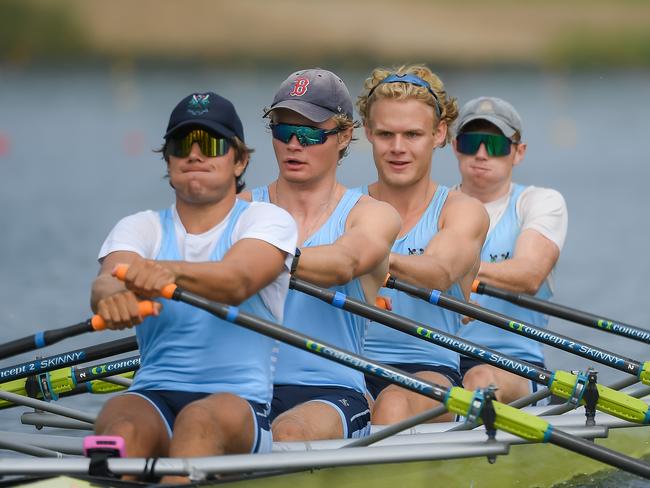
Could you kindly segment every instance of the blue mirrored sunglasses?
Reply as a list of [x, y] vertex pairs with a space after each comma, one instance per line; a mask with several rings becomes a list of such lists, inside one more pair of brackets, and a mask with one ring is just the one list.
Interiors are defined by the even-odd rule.
[[285, 143], [289, 142], [294, 135], [296, 137], [299, 143], [303, 146], [322, 144], [326, 141], [328, 136], [339, 133], [341, 129], [322, 129], [308, 126], [277, 123], [276, 125], [272, 123], [270, 126], [273, 137]]

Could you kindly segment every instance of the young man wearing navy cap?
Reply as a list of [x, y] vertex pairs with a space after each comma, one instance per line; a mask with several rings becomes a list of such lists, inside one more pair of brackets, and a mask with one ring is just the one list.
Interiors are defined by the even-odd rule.
[[[279, 168], [279, 178], [267, 186], [254, 189], [243, 197], [258, 201], [269, 201], [287, 210], [298, 223], [300, 258], [294, 261], [293, 274], [300, 278], [345, 294], [351, 297], [373, 303], [386, 274], [390, 248], [399, 228], [399, 217], [392, 207], [346, 188], [336, 180], [336, 168], [351, 142], [354, 125], [352, 100], [343, 81], [333, 73], [319, 68], [294, 72], [282, 83], [265, 115], [269, 116], [274, 149]], [[363, 374], [351, 369], [289, 346], [280, 345], [272, 408], [274, 438], [281, 441], [359, 437], [369, 433], [370, 419]], [[294, 290], [290, 290], [285, 309], [285, 326], [357, 354], [361, 354], [366, 330], [366, 320]]]
[[[555, 190], [512, 183], [513, 168], [521, 163], [528, 147], [522, 140], [522, 124], [520, 116], [510, 103], [496, 97], [480, 97], [467, 102], [461, 110], [456, 126], [456, 136], [453, 142], [461, 176], [460, 190], [482, 202], [490, 216], [490, 228], [482, 251], [478, 280], [516, 292], [530, 294], [546, 299], [552, 297], [551, 276], [565, 239], [567, 228], [567, 209], [562, 195]], [[469, 389], [481, 388], [493, 384], [498, 387], [496, 394], [498, 400], [508, 403], [537, 389], [537, 385], [525, 379], [489, 365], [478, 363], [470, 358], [460, 358], [464, 386]], [[543, 366], [544, 360], [541, 343], [504, 331], [478, 321], [471, 321], [462, 329], [462, 337], [509, 355]], [[473, 295], [472, 299], [482, 306], [525, 322], [545, 327], [549, 319], [544, 315], [486, 295]]]
[[[213, 92], [190, 94], [177, 105], [170, 117], [162, 150], [176, 203], [164, 210], [139, 212], [121, 220], [106, 238], [99, 255], [101, 270], [92, 287], [92, 307], [114, 330], [137, 325], [136, 332], [141, 353], [141, 366], [129, 391], [108, 401], [95, 423], [96, 433], [124, 436], [129, 457], [192, 456], [270, 451], [272, 441], [267, 413], [270, 405], [275, 341], [224, 321], [204, 311], [179, 302], [162, 300], [155, 316], [142, 321], [136, 305], [139, 299], [158, 297], [166, 284], [173, 283], [209, 299], [238, 306], [243, 310], [272, 321], [281, 321], [297, 234], [295, 223], [287, 211], [266, 203], [247, 203], [235, 197], [243, 187], [242, 177], [252, 152], [245, 144], [242, 124], [231, 102]], [[124, 284], [111, 275], [116, 264], [129, 264]], [[166, 477], [163, 482], [184, 482], [186, 478]]]
[[[371, 144], [378, 177], [376, 182], [361, 188], [363, 192], [396, 208], [402, 218], [402, 227], [390, 255], [390, 274], [405, 281], [445, 292], [461, 299], [468, 297], [478, 266], [480, 250], [488, 227], [488, 217], [479, 202], [457, 191], [453, 191], [431, 178], [432, 159], [436, 151], [449, 141], [448, 127], [457, 117], [457, 101], [448, 95], [441, 80], [425, 66], [415, 65], [392, 70], [376, 68], [367, 79], [358, 103], [367, 138]], [[394, 366], [440, 385], [460, 386], [459, 354], [376, 323], [370, 323], [364, 353], [370, 358]], [[426, 397], [377, 379], [367, 377], [368, 392], [375, 398], [372, 414], [373, 424], [391, 424], [433, 407], [438, 403]], [[448, 333], [458, 334], [461, 324], [458, 314], [434, 306], [396, 290], [382, 289], [380, 294], [389, 298], [394, 312]], [[444, 415], [436, 420], [450, 420], [450, 415]]]

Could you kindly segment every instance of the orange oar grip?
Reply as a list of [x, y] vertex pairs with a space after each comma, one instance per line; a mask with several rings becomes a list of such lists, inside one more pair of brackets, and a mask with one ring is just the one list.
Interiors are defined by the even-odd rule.
[[128, 270], [129, 266], [128, 264], [120, 264], [116, 265], [112, 272], [113, 276], [117, 277], [119, 280], [124, 281]]
[[[154, 314], [154, 302], [145, 300], [138, 303], [138, 308], [140, 316], [143, 317], [149, 316]], [[100, 315], [94, 315], [91, 319], [91, 323], [92, 327], [95, 331], [104, 330], [106, 327], [105, 321], [103, 319]]]
[[480, 280], [476, 279], [478, 280], [474, 280], [472, 284], [472, 288], [471, 289], [473, 293], [476, 293], [479, 285], [480, 284]]
[[375, 306], [382, 309], [387, 310], [388, 310], [388, 306], [387, 302], [385, 298], [380, 296], [377, 296], [375, 300]]
[[174, 293], [177, 287], [177, 285], [172, 283], [167, 285], [161, 290], [161, 296], [168, 299], [172, 299]]

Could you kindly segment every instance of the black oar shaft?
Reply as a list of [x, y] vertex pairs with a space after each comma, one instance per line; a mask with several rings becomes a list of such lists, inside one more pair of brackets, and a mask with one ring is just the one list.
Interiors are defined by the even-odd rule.
[[621, 469], [645, 478], [650, 480], [650, 464], [596, 444], [591, 441], [567, 434], [554, 428], [551, 432], [549, 442], [564, 448], [591, 458], [617, 467]]
[[292, 277], [290, 281], [291, 288], [353, 313], [412, 336], [465, 355], [544, 385], [549, 385], [552, 379], [552, 372], [536, 365], [504, 355], [496, 350], [492, 350], [458, 337], [441, 331], [388, 311], [380, 309], [331, 290], [322, 288], [305, 281]]
[[93, 331], [90, 319], [83, 322], [63, 328], [41, 332], [6, 343], [0, 346], [0, 359], [4, 359], [12, 356], [44, 347], [60, 341], [63, 339], [91, 331]]
[[639, 376], [644, 366], [639, 362], [553, 332], [525, 323], [473, 304], [457, 299], [439, 291], [421, 288], [390, 276], [385, 286], [402, 291], [430, 302], [443, 308], [468, 316], [486, 323], [565, 351], [594, 361], [633, 375]]
[[132, 336], [110, 342], [68, 352], [28, 362], [22, 363], [12, 367], [0, 369], [0, 382], [6, 382], [50, 371], [64, 367], [79, 364], [83, 362], [89, 361], [132, 351], [138, 348], [136, 338]]
[[[241, 312], [237, 308], [211, 301], [176, 287], [171, 298], [199, 307], [223, 319], [277, 340], [373, 376], [384, 379], [394, 384], [444, 403], [449, 389], [420, 379], [391, 367], [370, 361], [357, 355], [339, 349], [258, 317]], [[587, 442], [582, 442], [577, 438], [557, 430], [552, 430], [550, 436], [545, 440], [611, 465], [650, 479], [650, 465], [621, 454]]]
[[644, 329], [586, 312], [540, 299], [530, 295], [512, 292], [495, 287], [480, 281], [476, 288], [476, 293], [487, 295], [504, 300], [517, 305], [559, 318], [608, 332], [641, 342], [650, 344], [650, 330]]
[[313, 339], [297, 332], [260, 318], [241, 312], [237, 308], [209, 300], [187, 291], [177, 288], [172, 299], [193, 305], [210, 312], [223, 319], [237, 324], [258, 333], [320, 356], [370, 375], [387, 380], [409, 390], [422, 394], [440, 402], [444, 402], [447, 389], [439, 385], [425, 381], [394, 368], [369, 361], [364, 358], [353, 353], [341, 350], [324, 342]]
[[140, 356], [133, 356], [131, 357], [115, 360], [82, 368], [75, 368], [73, 372], [74, 382], [77, 383], [82, 383], [122, 374], [128, 372], [138, 369], [140, 365]]

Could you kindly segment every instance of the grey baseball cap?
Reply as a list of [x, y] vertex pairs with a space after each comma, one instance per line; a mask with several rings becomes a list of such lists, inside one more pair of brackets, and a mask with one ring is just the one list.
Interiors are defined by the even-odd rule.
[[323, 122], [336, 115], [343, 114], [353, 119], [353, 104], [348, 90], [344, 83], [335, 73], [319, 68], [295, 71], [281, 85], [275, 96], [270, 109], [265, 112], [264, 117], [268, 116], [273, 109], [284, 108], [292, 110], [314, 122], [318, 123]]
[[522, 132], [522, 122], [520, 116], [512, 105], [506, 101], [495, 97], [480, 97], [468, 101], [461, 109], [456, 124], [455, 134], [458, 134], [467, 123], [476, 120], [485, 120], [495, 125], [506, 137], [511, 138], [517, 131], [521, 136]]

